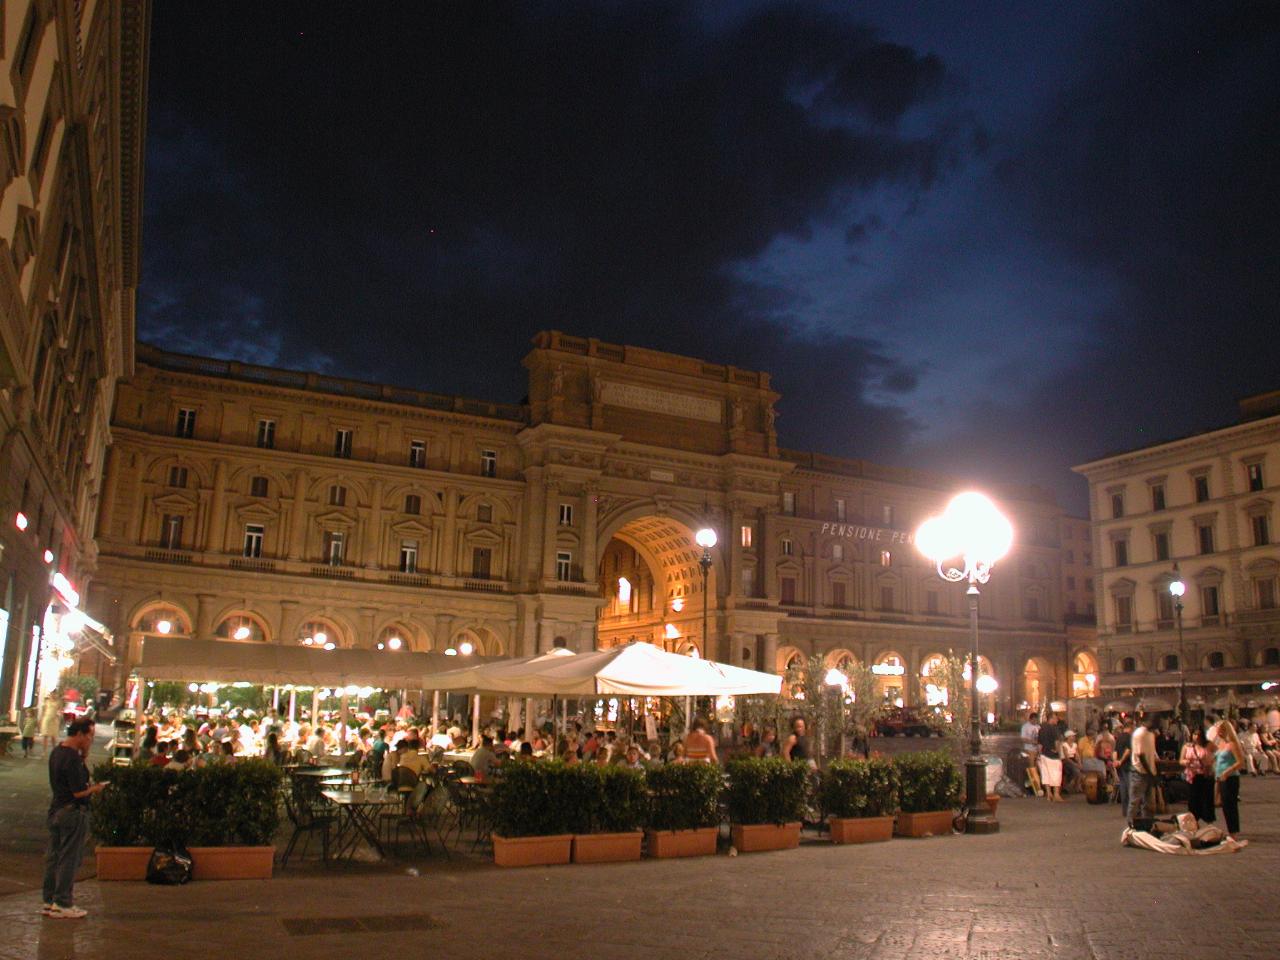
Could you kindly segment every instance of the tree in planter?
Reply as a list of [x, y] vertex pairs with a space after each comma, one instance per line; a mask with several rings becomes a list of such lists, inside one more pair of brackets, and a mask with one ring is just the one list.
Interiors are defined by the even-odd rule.
[[604, 766], [586, 765], [569, 768], [589, 781], [593, 781], [593, 800], [590, 821], [590, 832], [611, 833], [625, 833], [639, 830], [646, 820], [646, 776], [644, 772], [615, 765]]
[[589, 821], [585, 819], [586, 804], [591, 800], [583, 777], [569, 775], [579, 767], [567, 767], [562, 761], [514, 762], [504, 767], [503, 776], [495, 781], [492, 799], [493, 832], [504, 837], [543, 836], [587, 832]]
[[650, 769], [646, 775], [650, 798], [648, 828], [657, 831], [689, 830], [718, 826], [720, 821], [718, 802], [723, 785], [721, 771], [716, 765], [698, 764], [668, 764]]
[[780, 824], [801, 821], [805, 810], [808, 772], [808, 767], [803, 761], [788, 761], [780, 757], [760, 758], [751, 757], [732, 760], [725, 767], [729, 777], [727, 793], [730, 821], [739, 824]]
[[906, 813], [920, 813], [957, 809], [964, 782], [952, 753], [944, 750], [907, 753], [896, 756], [893, 760], [900, 776], [899, 797], [900, 809]]
[[900, 776], [897, 766], [887, 758], [876, 757], [868, 759], [838, 759], [829, 764], [822, 776], [820, 794], [823, 810], [829, 816], [840, 818], [862, 818], [892, 816], [897, 810]]
[[875, 675], [868, 666], [860, 664], [850, 664], [842, 671], [847, 679], [843, 695], [845, 728], [855, 749], [860, 747], [865, 757], [868, 753], [869, 738], [874, 730], [875, 724], [885, 711], [885, 704]]

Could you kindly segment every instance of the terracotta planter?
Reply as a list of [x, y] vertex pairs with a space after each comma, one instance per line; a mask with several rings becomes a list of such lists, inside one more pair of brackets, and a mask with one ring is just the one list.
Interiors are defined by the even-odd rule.
[[495, 866], [511, 867], [568, 864], [570, 860], [573, 835], [550, 835], [510, 838], [503, 837], [495, 833], [492, 837]]
[[955, 813], [949, 810], [913, 813], [899, 812], [894, 832], [897, 836], [913, 837], [924, 837], [950, 834]]
[[792, 849], [798, 847], [801, 825], [798, 821], [779, 825], [773, 824], [731, 824], [732, 843], [740, 853]]
[[996, 794], [987, 794], [985, 798], [987, 805], [994, 817], [996, 814], [998, 805], [1002, 795]]
[[889, 841], [893, 834], [895, 817], [889, 816], [858, 818], [829, 818], [831, 841], [838, 844], [850, 844]]
[[696, 856], [715, 855], [719, 833], [719, 827], [708, 827], [688, 830], [648, 831], [647, 835], [649, 855], [654, 858], [674, 858]]
[[640, 860], [643, 831], [632, 832], [574, 835], [572, 857], [573, 863], [589, 863], [612, 862]]
[[275, 850], [274, 846], [224, 846], [220, 847], [188, 847], [192, 860], [192, 880], [205, 880], [271, 879]]
[[95, 850], [97, 875], [97, 879], [101, 881], [114, 880], [143, 881], [146, 877], [146, 870], [152, 851], [152, 847], [119, 847], [97, 846]]

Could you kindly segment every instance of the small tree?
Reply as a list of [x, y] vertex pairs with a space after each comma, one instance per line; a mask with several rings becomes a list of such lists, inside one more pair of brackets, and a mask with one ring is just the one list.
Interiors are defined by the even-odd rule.
[[843, 671], [847, 679], [844, 695], [844, 718], [845, 728], [854, 744], [860, 744], [863, 752], [867, 752], [868, 741], [876, 722], [884, 712], [885, 704], [880, 694], [876, 676], [867, 665], [849, 664]]

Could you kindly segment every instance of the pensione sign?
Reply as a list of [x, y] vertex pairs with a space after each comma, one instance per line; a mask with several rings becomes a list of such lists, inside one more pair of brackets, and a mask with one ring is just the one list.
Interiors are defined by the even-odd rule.
[[889, 545], [896, 544], [913, 544], [913, 533], [878, 527], [830, 522], [824, 522], [820, 531], [822, 535], [848, 539], [881, 543]]

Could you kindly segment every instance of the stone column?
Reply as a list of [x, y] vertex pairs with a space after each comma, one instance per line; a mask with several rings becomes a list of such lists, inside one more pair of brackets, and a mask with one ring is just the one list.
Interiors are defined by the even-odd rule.
[[541, 579], [545, 581], [555, 579], [556, 531], [558, 520], [558, 511], [559, 483], [554, 480], [548, 480], [545, 486], [543, 525], [543, 549]]
[[369, 648], [373, 648], [375, 641], [375, 635], [377, 608], [371, 607], [362, 607], [359, 611], [363, 620], [364, 642], [360, 643], [360, 637], [354, 638], [353, 646]]
[[452, 637], [452, 628], [454, 617], [448, 614], [438, 614], [436, 618], [437, 622], [437, 641], [436, 646], [439, 652], [442, 652], [449, 647]]
[[583, 497], [582, 554], [583, 579], [589, 583], [598, 577], [597, 562], [598, 487], [592, 482], [585, 486]]
[[279, 603], [281, 610], [281, 614], [275, 639], [275, 643], [293, 643], [296, 639], [296, 635], [299, 624], [298, 601], [290, 599], [281, 599]]
[[777, 656], [779, 635], [775, 633], [766, 633], [764, 637], [762, 663], [759, 667], [761, 671], [769, 673], [777, 673]]
[[288, 560], [299, 561], [303, 559], [305, 552], [305, 538], [307, 521], [306, 514], [306, 494], [309, 478], [306, 470], [299, 468], [294, 472], [294, 482], [293, 503], [289, 522], [288, 549]]
[[219, 459], [216, 463], [209, 508], [209, 519], [205, 547], [205, 551], [221, 553], [225, 547], [226, 521], [225, 490], [227, 469], [225, 460]]
[[365, 567], [369, 569], [377, 569], [383, 564], [385, 553], [383, 538], [382, 510], [383, 480], [374, 480], [371, 486], [371, 501], [368, 513], [367, 532], [367, 541], [363, 544]]
[[440, 560], [442, 576], [454, 576], [456, 571], [456, 556], [457, 552], [456, 539], [458, 496], [456, 489], [451, 487], [445, 490], [445, 518]]
[[112, 536], [111, 525], [113, 519], [121, 466], [120, 456], [115, 447], [108, 447], [105, 453], [104, 478], [97, 516], [97, 529], [99, 537], [108, 538]]
[[197, 640], [206, 640], [213, 639], [213, 627], [212, 620], [214, 603], [216, 599], [215, 595], [206, 593], [198, 593], [197, 598], [196, 619], [194, 635]]

